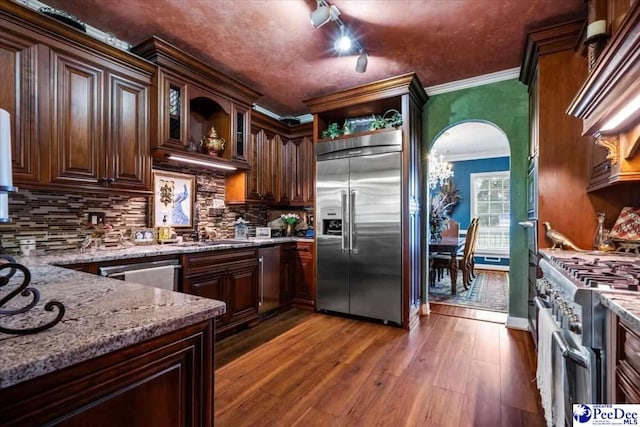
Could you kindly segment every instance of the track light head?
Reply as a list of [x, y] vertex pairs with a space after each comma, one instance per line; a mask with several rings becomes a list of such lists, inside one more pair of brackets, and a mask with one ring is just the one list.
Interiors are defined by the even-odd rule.
[[315, 28], [319, 28], [330, 20], [330, 9], [328, 6], [324, 6], [318, 5], [317, 9], [311, 12], [310, 19], [312, 24]]
[[361, 48], [360, 53], [360, 55], [357, 60], [356, 64], [355, 71], [359, 73], [364, 73], [366, 70], [368, 62], [368, 57], [366, 53]]
[[331, 20], [334, 21], [337, 19], [340, 14], [340, 12], [337, 7], [333, 5], [329, 6], [325, 1], [318, 1], [316, 10], [312, 11], [310, 15], [310, 19], [312, 24], [316, 29], [320, 27]]

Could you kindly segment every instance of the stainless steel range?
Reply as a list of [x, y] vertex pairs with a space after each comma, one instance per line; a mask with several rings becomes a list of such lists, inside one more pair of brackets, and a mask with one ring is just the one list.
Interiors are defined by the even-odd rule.
[[561, 352], [565, 362], [565, 411], [570, 422], [571, 403], [604, 403], [605, 372], [604, 368], [606, 336], [605, 331], [606, 308], [600, 303], [599, 293], [603, 291], [626, 293], [637, 293], [640, 285], [640, 258], [636, 255], [618, 254], [610, 255], [599, 253], [564, 251], [541, 249], [542, 258], [538, 264], [544, 276], [536, 282], [538, 294], [535, 300], [538, 310], [550, 309], [559, 331], [553, 333], [554, 347]]

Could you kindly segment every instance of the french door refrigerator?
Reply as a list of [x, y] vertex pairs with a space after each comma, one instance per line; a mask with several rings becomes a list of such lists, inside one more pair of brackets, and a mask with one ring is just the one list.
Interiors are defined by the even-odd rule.
[[360, 316], [402, 324], [402, 159], [402, 130], [395, 130], [382, 133], [318, 144], [316, 148], [317, 208], [317, 290], [316, 303], [319, 310]]

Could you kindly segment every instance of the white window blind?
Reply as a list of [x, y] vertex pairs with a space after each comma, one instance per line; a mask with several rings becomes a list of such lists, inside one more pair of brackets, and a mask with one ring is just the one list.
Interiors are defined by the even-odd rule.
[[509, 251], [510, 179], [509, 171], [497, 171], [499, 172], [476, 173], [470, 175], [472, 192], [471, 203], [471, 217], [479, 218], [478, 233], [478, 240], [476, 253], [506, 255]]

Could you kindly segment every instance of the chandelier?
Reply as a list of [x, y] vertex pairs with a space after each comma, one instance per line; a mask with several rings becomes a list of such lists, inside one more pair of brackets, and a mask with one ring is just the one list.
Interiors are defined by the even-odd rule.
[[454, 175], [451, 164], [444, 161], [442, 155], [438, 156], [437, 151], [432, 150], [430, 155], [428, 157], [428, 185], [431, 190], [435, 189], [436, 185], [442, 186], [446, 181]]

